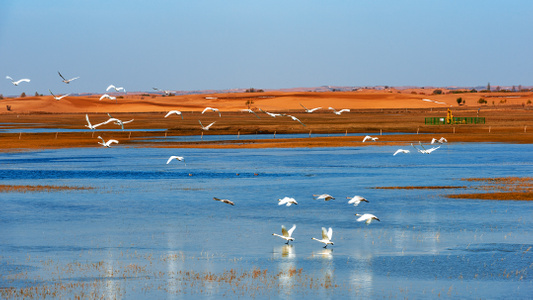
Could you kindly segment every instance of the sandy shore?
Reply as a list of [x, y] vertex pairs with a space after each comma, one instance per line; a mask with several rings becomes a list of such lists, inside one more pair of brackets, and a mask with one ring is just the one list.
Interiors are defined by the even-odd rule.
[[[419, 141], [428, 142], [434, 137], [439, 138], [443, 136], [451, 142], [484, 142], [533, 143], [533, 106], [526, 103], [533, 98], [533, 93], [475, 93], [432, 95], [421, 89], [409, 91], [316, 92], [283, 93], [279, 92], [173, 96], [167, 97], [152, 95], [127, 95], [114, 101], [108, 100], [99, 101], [97, 96], [87, 97], [68, 97], [58, 102], [50, 96], [39, 97], [9, 98], [0, 101], [6, 108], [0, 115], [3, 129], [13, 129], [8, 133], [0, 133], [0, 150], [11, 151], [18, 149], [36, 149], [97, 146], [97, 136], [118, 139], [121, 145], [134, 145], [146, 147], [313, 147], [383, 145], [401, 145]], [[145, 138], [200, 134], [228, 134], [232, 140], [239, 139], [231, 142], [147, 142]], [[424, 120], [428, 117], [445, 117], [448, 107], [456, 117], [485, 117], [486, 124], [425, 125]], [[93, 124], [108, 120], [107, 112], [122, 120], [135, 119], [123, 131], [116, 125], [108, 124], [99, 128], [117, 130], [112, 132], [92, 131], [86, 128], [85, 114], [88, 114]], [[319, 133], [364, 133], [380, 137], [377, 143], [363, 143], [360, 137], [341, 136], [335, 137], [313, 137]], [[290, 114], [300, 119], [305, 126], [287, 117], [272, 117], [258, 111], [258, 107], [270, 112]], [[305, 133], [307, 138], [295, 139], [282, 139], [273, 135], [284, 133]], [[265, 139], [246, 140], [249, 134], [265, 134], [273, 137]], [[165, 114], [172, 109], [183, 111], [183, 119], [175, 115], [164, 118]], [[328, 110], [330, 106], [337, 109], [350, 108], [350, 112], [337, 115]], [[207, 106], [219, 108], [223, 117], [213, 112], [200, 113]], [[251, 107], [260, 117], [239, 110], [247, 108], [246, 101], [252, 101]], [[41, 133], [29, 133], [24, 131], [30, 128], [47, 128], [49, 132]], [[202, 132], [198, 120], [205, 124], [216, 122], [209, 130]], [[85, 130], [82, 132], [52, 132], [59, 128]], [[314, 113], [306, 113], [301, 105], [311, 108], [323, 107]], [[485, 97], [489, 105], [474, 105], [478, 99]], [[457, 106], [457, 97], [465, 98], [467, 105]], [[386, 133], [402, 133], [392, 135]]]

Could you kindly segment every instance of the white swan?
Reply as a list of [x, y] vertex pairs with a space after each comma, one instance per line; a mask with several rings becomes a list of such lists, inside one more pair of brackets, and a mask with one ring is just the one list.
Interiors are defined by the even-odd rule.
[[331, 242], [332, 236], [332, 230], [331, 226], [327, 231], [326, 228], [322, 227], [322, 239], [318, 239], [313, 237], [312, 239], [320, 242], [325, 244], [324, 248], [326, 248], [328, 244], [334, 245], [333, 244], [332, 240]]
[[291, 115], [283, 115], [288, 117], [295, 121], [297, 121], [305, 127], [306, 125], [302, 122], [296, 117]]
[[350, 112], [350, 109], [342, 109], [339, 111], [338, 111], [331, 107], [327, 108], [330, 110], [334, 110], [333, 111], [336, 115], [340, 115], [344, 112]]
[[103, 141], [97, 143], [105, 147], [109, 148], [112, 145], [110, 144], [116, 143], [118, 144], [119, 142], [117, 140], [111, 139], [106, 142], [105, 141], [101, 136], [97, 136]]
[[63, 75], [58, 71], [59, 76], [63, 79], [62, 81], [67, 84], [68, 84], [72, 81], [80, 78], [81, 77], [76, 77], [69, 79], [65, 79], [65, 77], [63, 77]]
[[168, 164], [173, 160], [175, 159], [179, 161], [183, 161], [184, 159], [184, 157], [178, 156], [170, 156], [166, 163], [167, 164]]
[[211, 123], [212, 124], [206, 125], [208, 126], [203, 126], [200, 120], [198, 120], [202, 128], [202, 130], [206, 130], [205, 131], [209, 130], [209, 129], [212, 125], [216, 123], [216, 121]]
[[258, 118], [260, 118], [253, 110], [249, 109], [242, 109], [239, 111], [251, 113], [253, 114]]
[[355, 214], [355, 216], [360, 217], [356, 220], [359, 222], [364, 222], [368, 225], [374, 220], [380, 221], [375, 215], [371, 214]]
[[368, 135], [366, 136], [365, 136], [362, 142], [364, 143], [365, 142], [368, 140], [371, 140], [375, 142], [376, 141], [380, 138], [376, 137], [373, 137]]
[[10, 76], [6, 76], [6, 79], [12, 80], [11, 81], [13, 85], [17, 86], [22, 82], [30, 82], [30, 79], [21, 79], [16, 81], [11, 78]]
[[260, 111], [267, 114], [268, 115], [275, 118], [275, 117], [282, 116], [284, 115], [282, 114], [272, 113], [265, 111], [260, 108], [259, 109]]
[[441, 138], [437, 140], [436, 138], [433, 138], [431, 142], [431, 144], [439, 143], [441, 144], [449, 142], [443, 137], [441, 137]]
[[322, 108], [323, 107], [319, 107], [311, 109], [306, 108], [305, 106], [300, 103], [300, 104], [304, 109], [307, 113], [311, 113], [318, 110]]
[[166, 118], [172, 114], [180, 115], [183, 120], [183, 116], [181, 111], [176, 110], [172, 110], [168, 112], [165, 116], [165, 118]]
[[434, 151], [438, 149], [439, 147], [440, 149], [440, 146], [431, 148], [426, 150], [421, 143], [420, 141], [419, 143], [422, 148], [423, 149], [419, 149], [415, 147], [411, 142], [411, 144], [417, 151], [423, 154], [429, 154]]
[[58, 101], [65, 97], [69, 96], [71, 94], [67, 94], [60, 96], [56, 96], [52, 93], [50, 89], [49, 90], [49, 91], [51, 94], [55, 99], [56, 100]]
[[117, 92], [124, 91], [122, 92], [126, 93], [126, 91], [124, 87], [117, 87], [111, 84], [112, 85], [109, 85], [106, 89], [106, 91], [110, 91], [108, 90], [113, 89]]
[[216, 201], [218, 201], [224, 203], [229, 204], [233, 206], [234, 206], [234, 202], [231, 201], [227, 199], [222, 199], [214, 197], [212, 198]]
[[286, 229], [284, 225], [281, 226], [282, 230], [282, 235], [281, 235], [274, 233], [271, 235], [277, 236], [286, 240], [287, 241], [286, 244], [289, 244], [289, 241], [294, 241], [294, 237], [293, 239], [292, 234], [293, 233], [296, 227], [296, 225], [294, 225], [288, 230]]
[[112, 100], [116, 100], [117, 98], [113, 96], [111, 96], [107, 94], [103, 94], [99, 99], [99, 101], [100, 101], [105, 98]]
[[220, 113], [219, 109], [210, 107], [206, 107], [202, 112], [203, 115], [206, 111], [210, 110], [214, 112], [216, 112], [220, 115], [218, 116], [221, 117], [221, 113]]
[[298, 205], [297, 201], [293, 198], [287, 197], [285, 197], [281, 199], [278, 199], [278, 205], [282, 205], [291, 206], [293, 204]]
[[86, 114], [86, 120], [88, 124], [83, 126], [87, 127], [88, 127], [88, 128], [93, 130], [97, 128], [97, 127], [108, 123], [112, 121], [108, 120], [104, 122], [93, 125], [91, 123], [89, 119], [88, 114]]
[[366, 202], [368, 203], [369, 201], [363, 197], [357, 195], [352, 197], [347, 197], [347, 199], [351, 199], [348, 202], [348, 204], [354, 204], [352, 205], [357, 206], [362, 202]]
[[410, 153], [410, 151], [408, 150], [402, 149], [398, 149], [398, 151], [397, 149], [393, 155], [394, 156], [398, 154], [399, 153]]
[[313, 196], [317, 199], [315, 200], [321, 200], [328, 201], [336, 199], [332, 196], [328, 194], [324, 194], [318, 195], [314, 194]]

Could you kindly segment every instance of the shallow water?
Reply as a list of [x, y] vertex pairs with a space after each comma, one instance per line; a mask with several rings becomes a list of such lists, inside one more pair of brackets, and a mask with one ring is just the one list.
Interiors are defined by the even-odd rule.
[[[0, 154], [0, 184], [93, 187], [89, 190], [0, 193], [0, 287], [46, 286], [63, 298], [90, 294], [129, 299], [240, 296], [295, 298], [374, 297], [394, 297], [528, 298], [533, 291], [533, 221], [533, 203], [525, 201], [490, 201], [447, 199], [445, 194], [477, 191], [479, 183], [465, 182], [461, 178], [532, 176], [533, 162], [527, 154], [533, 150], [531, 145], [479, 144], [457, 144], [449, 143], [429, 155], [414, 153], [392, 156], [397, 147], [282, 149], [153, 149], [119, 146], [111, 148], [82, 148]], [[422, 190], [373, 189], [384, 186], [466, 186], [466, 189]], [[271, 233], [281, 234], [281, 224], [289, 227], [296, 223], [295, 240], [289, 247]], [[334, 245], [325, 249], [310, 237], [320, 238], [321, 227], [332, 227]], [[374, 213], [381, 221], [366, 225], [355, 221], [354, 213]], [[370, 200], [356, 207], [347, 204], [346, 196], [361, 195]], [[300, 204], [289, 207], [277, 206], [277, 198], [294, 197]], [[330, 193], [337, 199], [327, 202], [314, 200], [312, 194]], [[214, 201], [212, 197], [227, 198], [235, 202], [235, 207]], [[170, 155], [184, 156], [186, 163], [175, 161], [165, 164]]]

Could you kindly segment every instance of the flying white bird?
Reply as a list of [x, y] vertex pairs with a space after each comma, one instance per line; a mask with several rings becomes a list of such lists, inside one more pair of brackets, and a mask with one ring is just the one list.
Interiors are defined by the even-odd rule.
[[253, 114], [258, 118], [260, 118], [253, 110], [249, 109], [242, 109], [239, 111], [246, 112]]
[[65, 97], [69, 96], [71, 94], [67, 94], [60, 96], [56, 96], [52, 93], [50, 89], [49, 90], [49, 91], [55, 99], [56, 100], [58, 101]]
[[7, 79], [11, 80], [12, 84], [16, 86], [17, 86], [22, 82], [30, 82], [30, 79], [21, 79], [17, 81], [14, 81], [10, 76], [6, 76], [6, 80]]
[[347, 199], [351, 199], [348, 202], [348, 204], [354, 204], [352, 205], [357, 206], [362, 202], [366, 202], [368, 203], [369, 201], [363, 197], [357, 195], [352, 197], [347, 197]]
[[307, 113], [311, 113], [322, 108], [323, 107], [312, 108], [314, 109], [309, 109], [304, 106], [300, 103], [300, 104], [304, 109]]
[[117, 92], [124, 91], [122, 92], [126, 93], [126, 91], [124, 87], [117, 87], [111, 84], [112, 85], [109, 85], [106, 89], [106, 91], [110, 91], [108, 90], [113, 89]]
[[362, 142], [364, 143], [365, 142], [368, 140], [371, 140], [375, 142], [376, 141], [380, 138], [376, 137], [372, 137], [368, 135], [366, 136], [365, 136]]
[[282, 230], [282, 235], [281, 235], [274, 233], [271, 235], [277, 236], [286, 240], [287, 241], [286, 244], [289, 244], [289, 241], [293, 241], [295, 239], [291, 236], [294, 231], [296, 227], [296, 225], [293, 225], [288, 231], [284, 225], [281, 226]]
[[212, 124], [206, 125], [208, 126], [203, 126], [200, 120], [198, 120], [202, 128], [202, 130], [206, 130], [205, 131], [209, 130], [209, 129], [212, 125], [216, 123], [216, 121], [211, 123]]
[[116, 143], [118, 144], [119, 142], [117, 140], [111, 139], [106, 142], [105, 141], [101, 136], [97, 136], [103, 141], [97, 143], [105, 147], [109, 148], [111, 144]]
[[89, 119], [88, 114], [86, 114], [86, 120], [88, 124], [83, 126], [90, 128], [88, 129], [90, 129], [94, 130], [97, 127], [108, 123], [112, 121], [108, 120], [104, 122], [93, 125], [91, 123]]
[[290, 118], [295, 121], [299, 122], [301, 124], [305, 127], [306, 125], [302, 122], [296, 117], [291, 115], [283, 115]]
[[298, 204], [296, 200], [293, 198], [287, 197], [285, 197], [281, 199], [278, 199], [278, 205], [282, 205], [291, 206], [293, 204], [297, 205]]
[[80, 78], [81, 77], [76, 77], [69, 79], [65, 79], [65, 77], [63, 77], [63, 75], [58, 71], [59, 76], [63, 79], [62, 81], [67, 84], [71, 83], [70, 82]]
[[334, 111], [333, 112], [337, 115], [341, 115], [344, 112], [350, 112], [350, 109], [342, 109], [339, 111], [338, 111], [331, 107], [327, 108]]
[[260, 108], [259, 109], [260, 111], [267, 114], [268, 115], [275, 118], [276, 117], [281, 116], [285, 116], [282, 114], [272, 113], [265, 111]]
[[410, 153], [410, 151], [408, 150], [403, 149], [399, 149], [392, 155], [394, 156], [398, 154], [399, 153]]
[[441, 137], [441, 138], [437, 140], [436, 138], [433, 138], [431, 142], [431, 144], [439, 143], [441, 144], [449, 142], [443, 137]]
[[332, 230], [331, 226], [327, 231], [326, 228], [322, 227], [322, 239], [318, 239], [313, 237], [312, 239], [320, 242], [325, 244], [324, 248], [326, 248], [328, 244], [334, 245], [333, 244], [332, 240], [331, 242], [332, 236]]
[[173, 160], [175, 159], [179, 161], [183, 161], [184, 159], [184, 157], [176, 156], [170, 156], [169, 159], [168, 159], [166, 164], [168, 164]]
[[325, 201], [334, 200], [335, 198], [328, 194], [314, 195], [316, 194], [312, 195], [317, 199], [315, 200], [323, 200]]
[[219, 109], [216, 108], [206, 107], [202, 112], [203, 115], [207, 110], [212, 110], [210, 111], [216, 112], [220, 115], [218, 116], [221, 117], [221, 113], [220, 113]]
[[422, 148], [423, 149], [419, 149], [415, 147], [411, 142], [411, 144], [417, 151], [423, 154], [429, 154], [434, 151], [438, 149], [439, 147], [440, 149], [440, 146], [431, 148], [426, 150], [421, 143], [420, 141], [419, 143]]
[[364, 222], [368, 225], [374, 220], [380, 221], [375, 215], [371, 214], [355, 214], [355, 216], [360, 217], [356, 220], [359, 222]]
[[105, 98], [112, 100], [116, 100], [117, 98], [113, 96], [111, 96], [107, 94], [103, 94], [99, 99], [99, 101], [100, 101]]
[[224, 203], [229, 204], [233, 206], [234, 204], [235, 203], [227, 199], [221, 199], [214, 197], [212, 198], [216, 201], [218, 201]]
[[114, 122], [115, 125], [121, 126], [122, 130], [124, 130], [124, 124], [132, 123], [131, 122], [135, 120], [133, 119], [132, 119], [128, 121], [123, 121], [117, 118], [112, 117], [109, 113], [107, 113], [110, 119], [109, 119], [105, 122], [109, 123], [110, 122]]
[[165, 116], [166, 119], [169, 115], [173, 114], [180, 115], [183, 120], [183, 116], [181, 111], [176, 110], [172, 110], [168, 112]]
[[153, 86], [153, 90], [159, 91], [164, 93], [167, 96], [171, 95], [174, 91], [175, 94], [175, 91], [167, 90], [162, 90], [158, 88], [154, 87]]

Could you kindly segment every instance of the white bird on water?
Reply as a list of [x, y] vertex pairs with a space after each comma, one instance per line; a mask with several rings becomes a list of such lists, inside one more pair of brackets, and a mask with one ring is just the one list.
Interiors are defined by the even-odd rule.
[[311, 113], [318, 110], [322, 108], [323, 107], [319, 107], [311, 109], [306, 108], [305, 106], [300, 103], [300, 105], [304, 108], [305, 112], [310, 113]]
[[253, 110], [249, 109], [242, 109], [239, 111], [246, 112], [253, 114], [258, 118], [260, 118]]
[[214, 112], [216, 112], [220, 115], [218, 116], [221, 117], [221, 113], [220, 113], [219, 109], [210, 107], [206, 107], [202, 112], [203, 115], [206, 111], [210, 110]]
[[360, 217], [356, 220], [359, 222], [364, 222], [368, 225], [374, 220], [380, 221], [375, 215], [371, 214], [355, 214], [355, 216]]
[[222, 199], [214, 197], [212, 198], [216, 201], [218, 201], [224, 203], [229, 204], [233, 206], [234, 206], [234, 202], [231, 201], [227, 199]]
[[293, 204], [298, 205], [297, 201], [293, 198], [289, 197], [285, 197], [281, 199], [278, 199], [278, 205], [282, 205], [291, 206]]
[[432, 139], [431, 144], [439, 143], [440, 144], [446, 143], [448, 142], [446, 138], [442, 137], [441, 138], [437, 140], [438, 139], [434, 138]]
[[212, 125], [216, 123], [216, 121], [211, 123], [212, 124], [206, 125], [208, 126], [203, 126], [203, 125], [200, 120], [198, 120], [202, 128], [202, 130], [206, 130], [205, 131], [209, 130], [209, 129]]
[[11, 81], [13, 85], [17, 86], [22, 82], [30, 82], [30, 79], [21, 79], [16, 81], [11, 78], [10, 76], [6, 76], [6, 79], [12, 80]]
[[172, 110], [168, 112], [165, 116], [165, 118], [166, 118], [171, 115], [173, 114], [180, 115], [183, 120], [183, 116], [181, 111], [176, 110]]
[[56, 100], [58, 101], [65, 97], [69, 96], [71, 94], [67, 94], [60, 96], [56, 96], [52, 93], [50, 89], [49, 90], [49, 91], [51, 94], [55, 99]]
[[105, 141], [101, 136], [97, 136], [103, 141], [97, 143], [103, 146], [108, 148], [114, 143], [118, 144], [119, 142], [117, 140], [111, 139], [106, 142]]
[[288, 231], [284, 225], [281, 226], [282, 230], [282, 235], [281, 235], [274, 233], [271, 235], [277, 236], [286, 240], [287, 241], [286, 244], [289, 244], [289, 241], [293, 241], [295, 239], [291, 236], [294, 231], [296, 227], [296, 225], [293, 225]]
[[365, 202], [369, 203], [369, 201], [363, 197], [357, 195], [352, 197], [347, 197], [347, 199], [351, 199], [348, 202], [348, 204], [353, 204], [354, 206], [358, 206], [361, 202]]
[[320, 242], [325, 244], [324, 248], [326, 248], [328, 244], [334, 245], [333, 244], [332, 240], [331, 242], [332, 236], [332, 230], [331, 226], [327, 231], [326, 228], [322, 227], [322, 239], [318, 239], [313, 237], [312, 239]]
[[59, 76], [63, 79], [62, 81], [67, 84], [71, 83], [70, 82], [80, 78], [81, 77], [76, 77], [69, 79], [65, 79], [65, 77], [63, 77], [63, 75], [58, 71]]
[[183, 161], [184, 159], [184, 157], [178, 156], [170, 156], [166, 163], [167, 164], [169, 164], [172, 160], [176, 159], [174, 160]]
[[403, 149], [399, 149], [392, 155], [394, 156], [398, 154], [399, 153], [410, 153], [410, 151], [408, 150]]
[[438, 149], [439, 147], [440, 149], [440, 146], [431, 148], [426, 150], [421, 143], [420, 141], [419, 143], [422, 148], [423, 149], [419, 149], [415, 147], [411, 142], [411, 144], [417, 151], [423, 154], [429, 154], [434, 151]]
[[313, 196], [317, 199], [315, 200], [321, 200], [328, 201], [336, 199], [332, 196], [328, 194], [324, 194], [318, 195], [314, 194]]
[[336, 115], [340, 115], [344, 112], [350, 112], [350, 109], [342, 109], [339, 111], [338, 111], [331, 107], [327, 108], [330, 110], [334, 110], [333, 111]]
[[364, 143], [365, 142], [369, 140], [371, 140], [375, 142], [376, 141], [380, 138], [376, 137], [373, 137], [368, 135], [366, 136], [365, 136], [362, 142]]
[[113, 89], [117, 92], [124, 91], [122, 92], [126, 93], [126, 91], [124, 87], [115, 87], [117, 86], [110, 84], [112, 85], [109, 85], [106, 89], [106, 91], [110, 91], [108, 90]]

